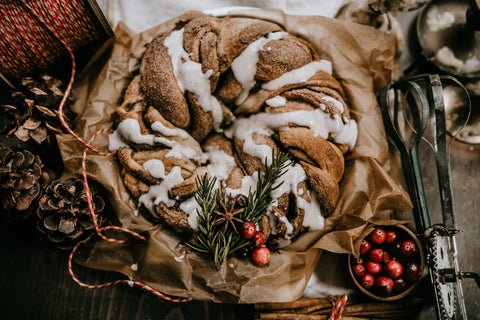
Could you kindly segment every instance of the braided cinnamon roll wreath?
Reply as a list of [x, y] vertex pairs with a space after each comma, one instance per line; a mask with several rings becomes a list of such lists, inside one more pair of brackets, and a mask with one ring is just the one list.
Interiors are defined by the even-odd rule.
[[118, 150], [118, 159], [123, 167], [124, 182], [146, 217], [155, 223], [162, 222], [186, 237], [197, 230], [197, 204], [193, 196], [197, 189], [195, 179], [207, 173], [218, 178], [220, 187], [233, 196], [247, 193], [256, 187], [257, 170], [263, 168], [278, 150], [289, 153], [293, 160], [282, 179], [284, 183], [270, 195], [275, 200], [260, 223], [260, 227], [271, 246], [284, 247], [302, 231], [323, 229], [324, 218], [334, 210], [339, 198], [339, 184], [344, 171], [344, 154], [354, 147], [357, 137], [357, 123], [351, 119], [341, 85], [332, 75], [332, 66], [329, 61], [321, 59], [308, 42], [286, 32], [277, 24], [259, 19], [202, 16], [194, 19], [172, 31], [158, 35], [148, 46], [141, 62], [139, 74], [135, 75], [125, 91], [123, 103], [117, 108], [118, 127], [110, 137], [110, 150]]

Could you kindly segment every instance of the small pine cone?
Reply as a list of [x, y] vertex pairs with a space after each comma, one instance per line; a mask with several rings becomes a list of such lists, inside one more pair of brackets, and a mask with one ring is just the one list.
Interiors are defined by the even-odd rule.
[[[58, 107], [63, 97], [64, 93], [61, 89], [63, 82], [48, 75], [42, 75], [37, 78], [29, 77], [22, 78], [18, 85], [18, 89], [10, 92], [10, 101], [8, 104], [0, 105], [0, 109], [4, 111], [8, 119], [1, 130], [9, 136], [15, 135], [19, 140], [26, 142], [32, 140], [40, 144], [45, 141], [50, 133], [59, 133], [63, 132], [63, 127], [57, 115]], [[66, 101], [63, 109], [64, 119], [68, 122], [69, 117], [74, 116], [70, 108], [73, 102], [70, 96]]]
[[41, 193], [53, 178], [53, 173], [49, 169], [45, 169], [41, 159], [38, 155], [34, 155], [30, 151], [23, 149], [14, 150], [0, 145], [0, 203], [2, 210], [2, 216], [8, 220], [23, 219], [27, 218], [31, 213]]
[[[55, 180], [48, 187], [39, 202], [37, 213], [39, 219], [37, 222], [37, 227], [39, 231], [47, 235], [47, 238], [58, 248], [64, 250], [68, 250], [74, 247], [78, 243], [89, 244], [95, 231], [95, 227], [89, 210], [85, 188], [82, 180], [71, 178], [65, 181]], [[105, 204], [104, 200], [91, 189], [92, 203], [99, 227], [107, 224], [107, 221], [99, 214], [104, 210]]]

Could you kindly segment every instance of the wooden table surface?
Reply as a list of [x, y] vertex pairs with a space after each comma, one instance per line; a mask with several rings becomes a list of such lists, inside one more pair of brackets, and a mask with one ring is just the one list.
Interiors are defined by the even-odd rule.
[[[11, 224], [0, 223], [0, 319], [253, 319], [253, 309], [252, 305], [229, 305], [195, 301], [184, 303], [173, 303], [164, 301], [137, 288], [121, 285], [95, 290], [86, 289], [75, 284], [68, 273], [67, 266], [68, 252], [57, 251], [47, 243], [41, 240], [32, 222], [28, 220]], [[452, 182], [458, 226], [464, 232], [458, 236], [459, 258], [461, 270], [479, 272], [480, 227], [480, 184], [480, 145], [472, 146], [454, 142], [451, 153]], [[433, 165], [434, 161], [426, 146], [422, 145], [422, 166], [430, 211], [437, 215], [440, 211], [440, 205], [436, 196], [436, 173]], [[411, 38], [411, 29], [415, 19], [416, 12], [410, 12], [397, 17], [406, 33], [406, 52], [402, 58], [400, 66], [401, 70], [416, 58], [415, 40]], [[480, 319], [480, 306], [479, 291], [472, 280], [465, 280], [464, 288], [469, 319]], [[86, 269], [74, 265], [78, 277], [88, 283], [100, 283], [122, 277], [121, 275]], [[431, 297], [427, 298], [426, 306], [416, 318], [420, 319], [434, 319]], [[422, 295], [429, 291], [427, 287], [417, 291], [415, 295]], [[473, 107], [480, 108], [478, 104]]]

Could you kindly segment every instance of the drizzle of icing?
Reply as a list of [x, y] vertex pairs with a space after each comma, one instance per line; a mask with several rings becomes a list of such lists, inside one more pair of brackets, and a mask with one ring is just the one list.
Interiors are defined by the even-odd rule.
[[206, 112], [212, 112], [214, 120], [214, 128], [218, 131], [223, 120], [223, 112], [219, 102], [210, 92], [210, 85], [209, 78], [213, 72], [211, 69], [206, 72], [202, 72], [202, 64], [192, 61], [189, 54], [184, 50], [183, 43], [183, 38], [184, 28], [174, 31], [165, 39], [163, 44], [167, 48], [173, 67], [175, 77], [182, 92], [188, 91], [192, 93], [196, 96], [198, 105]]
[[271, 107], [277, 107], [284, 106], [286, 103], [286, 98], [276, 95], [278, 96], [276, 96], [265, 101], [266, 104]]
[[308, 127], [313, 131], [315, 136], [319, 135], [326, 139], [331, 138], [338, 143], [348, 145], [351, 149], [355, 145], [357, 134], [357, 129], [356, 122], [352, 120], [344, 123], [339, 115], [336, 115], [332, 118], [326, 113], [318, 109], [311, 111], [303, 110], [281, 113], [260, 113], [252, 115], [247, 118], [238, 118], [232, 126], [224, 132], [230, 138], [235, 137], [244, 140], [243, 151], [248, 154], [263, 159], [267, 158], [267, 163], [271, 163], [272, 150], [269, 146], [256, 144], [253, 139], [253, 134], [271, 135], [276, 130], [281, 130], [289, 124], [295, 124], [299, 126]]
[[[119, 137], [125, 142], [132, 142], [136, 144], [143, 144], [154, 145], [156, 138], [154, 134], [148, 134], [144, 135], [141, 133], [140, 126], [137, 120], [128, 118], [120, 122], [116, 130], [118, 134], [117, 137]], [[111, 150], [116, 150], [115, 148]]]
[[197, 210], [201, 210], [200, 206], [199, 205], [195, 199], [195, 197], [191, 197], [181, 203], [180, 205], [180, 209], [188, 215], [188, 223], [191, 228], [195, 231], [199, 230], [198, 229], [198, 224], [197, 220], [198, 212]]
[[155, 121], [151, 126], [152, 130], [156, 131], [164, 136], [178, 136], [183, 139], [187, 139], [191, 136], [185, 130], [178, 128], [169, 128], [164, 125], [159, 121]]
[[243, 89], [240, 95], [236, 98], [235, 104], [240, 105], [248, 97], [249, 91], [256, 85], [255, 77], [258, 59], [258, 52], [262, 50], [265, 44], [272, 40], [281, 40], [287, 33], [285, 32], [273, 32], [264, 37], [260, 38], [248, 45], [239, 56], [234, 59], [231, 65], [231, 68], [236, 79], [242, 86]]
[[234, 157], [227, 154], [221, 150], [217, 147], [208, 147], [204, 155], [204, 159], [211, 161], [207, 168], [210, 174], [217, 177], [217, 179], [222, 180], [226, 180], [233, 169], [237, 166]]
[[323, 96], [321, 99], [326, 102], [330, 102], [341, 112], [339, 113], [344, 113], [344, 107], [342, 103], [336, 99], [332, 98], [334, 97], [327, 96]]
[[319, 204], [317, 195], [312, 191], [306, 190], [310, 198], [310, 202], [308, 202], [304, 199], [300, 197], [297, 197], [297, 207], [303, 209], [304, 209], [304, 219], [302, 225], [310, 230], [320, 230], [324, 228], [324, 218], [321, 214], [320, 204]]
[[164, 179], [166, 178], [165, 173], [165, 168], [163, 162], [163, 161], [156, 159], [150, 159], [143, 163], [143, 167], [149, 172], [152, 177], [160, 179]]
[[305, 82], [321, 70], [326, 72], [332, 75], [332, 65], [330, 61], [326, 60], [320, 60], [311, 62], [299, 68], [290, 71], [283, 74], [279, 77], [263, 84], [261, 88], [268, 90], [274, 90], [279, 88], [285, 85], [291, 84], [295, 84]]
[[109, 145], [108, 147], [110, 151], [114, 151], [119, 149], [122, 147], [129, 147], [129, 145], [125, 142], [123, 140], [118, 130], [115, 130], [113, 133], [108, 136], [109, 140]]
[[[304, 227], [309, 227], [311, 231], [323, 228], [323, 218], [321, 215], [321, 208], [316, 196], [310, 198], [310, 202], [308, 202], [300, 196], [306, 191], [302, 188], [298, 188], [299, 184], [307, 180], [306, 174], [302, 166], [298, 164], [291, 164], [286, 167], [286, 171], [282, 178], [283, 183], [275, 190], [271, 194], [272, 199], [278, 199], [283, 193], [292, 194], [295, 196], [297, 207], [305, 210], [305, 216], [303, 224]], [[293, 229], [288, 232], [289, 229], [287, 224], [286, 238], [289, 238]], [[271, 206], [275, 206], [278, 204], [275, 200]], [[310, 191], [306, 190], [307, 194]]]
[[[124, 146], [128, 147], [129, 145], [125, 142], [132, 142], [136, 144], [143, 144], [153, 145], [159, 143], [172, 149], [167, 153], [166, 157], [172, 157], [181, 158], [185, 156], [190, 159], [196, 158], [201, 151], [185, 145], [177, 141], [169, 139], [165, 137], [161, 137], [150, 134], [142, 135], [140, 129], [140, 125], [136, 119], [128, 118], [122, 121], [121, 121], [114, 133], [109, 136], [109, 149], [112, 151], [116, 150]], [[190, 137], [187, 132], [180, 129], [171, 129], [164, 126], [158, 121], [152, 124], [152, 129], [155, 131], [168, 136], [178, 136], [185, 140]]]
[[158, 204], [162, 201], [168, 206], [172, 206], [175, 204], [175, 200], [168, 198], [168, 191], [174, 186], [180, 183], [184, 180], [181, 174], [181, 168], [177, 166], [174, 166], [168, 175], [164, 178], [160, 184], [150, 186], [149, 191], [139, 197], [139, 203], [145, 206], [150, 212], [155, 213], [154, 206]]

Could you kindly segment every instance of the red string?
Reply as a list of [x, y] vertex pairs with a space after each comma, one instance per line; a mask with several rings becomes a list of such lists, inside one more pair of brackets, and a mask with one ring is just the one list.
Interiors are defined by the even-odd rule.
[[[60, 0], [54, 1], [50, 0], [35, 8], [31, 7], [26, 3], [22, 3], [38, 20], [42, 22], [47, 29], [58, 39], [71, 57], [72, 71], [66, 90], [58, 108], [58, 116], [65, 130], [81, 143], [85, 146], [82, 158], [82, 171], [90, 215], [94, 223], [96, 232], [101, 238], [107, 241], [117, 243], [124, 243], [125, 241], [105, 236], [102, 231], [111, 230], [121, 231], [141, 240], [146, 241], [145, 237], [133, 231], [126, 228], [115, 226], [107, 226], [100, 228], [94, 211], [87, 175], [86, 165], [87, 157], [87, 153], [89, 149], [103, 156], [112, 156], [116, 152], [103, 152], [98, 150], [91, 145], [96, 138], [101, 134], [105, 132], [111, 132], [111, 128], [105, 128], [100, 130], [93, 135], [91, 139], [87, 142], [81, 138], [70, 128], [63, 115], [63, 108], [72, 88], [76, 71], [75, 57], [72, 49], [65, 39], [70, 35], [64, 32], [65, 28], [63, 26], [66, 21], [62, 18], [66, 15], [62, 10], [69, 7], [64, 4], [60, 4]], [[73, 257], [80, 244], [77, 244], [70, 254], [68, 262], [68, 270], [73, 280], [80, 286], [92, 289], [102, 288], [120, 283], [126, 283], [130, 285], [135, 285], [159, 297], [172, 302], [184, 302], [192, 300], [187, 298], [175, 298], [167, 296], [145, 284], [134, 280], [119, 280], [97, 285], [91, 285], [81, 282], [75, 275], [72, 268], [72, 263]], [[48, 18], [54, 19], [49, 24], [44, 21]], [[67, 14], [72, 14], [72, 12], [67, 10]], [[0, 7], [2, 11], [4, 8]]]
[[79, 285], [86, 288], [91, 289], [96, 289], [103, 288], [121, 283], [125, 283], [132, 286], [135, 285], [155, 295], [160, 298], [167, 300], [171, 302], [186, 302], [192, 300], [188, 298], [175, 298], [168, 296], [149, 286], [143, 283], [133, 280], [122, 279], [97, 285], [91, 285], [81, 282], [75, 275], [72, 268], [72, 263], [73, 257], [80, 244], [78, 243], [73, 249], [69, 256], [68, 263], [68, 268], [71, 278]]
[[332, 298], [332, 309], [330, 313], [330, 316], [328, 320], [341, 320], [341, 316], [347, 302], [348, 298], [349, 297], [345, 294], [340, 297]]

